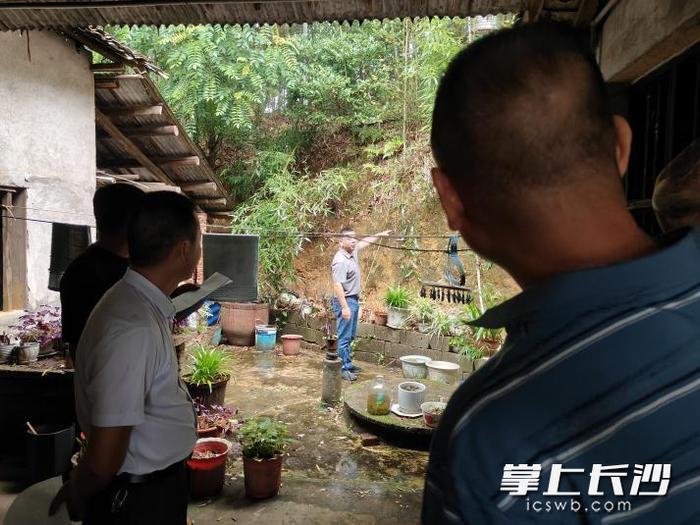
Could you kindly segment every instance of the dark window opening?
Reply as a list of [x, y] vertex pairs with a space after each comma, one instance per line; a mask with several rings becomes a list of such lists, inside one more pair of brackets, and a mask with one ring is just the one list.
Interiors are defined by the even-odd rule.
[[629, 119], [633, 134], [633, 143], [628, 174], [625, 180], [626, 195], [634, 216], [640, 226], [650, 234], [655, 235], [661, 232], [650, 204], [656, 177], [665, 166], [689, 144], [700, 136], [700, 43], [659, 70], [640, 80], [628, 88]]

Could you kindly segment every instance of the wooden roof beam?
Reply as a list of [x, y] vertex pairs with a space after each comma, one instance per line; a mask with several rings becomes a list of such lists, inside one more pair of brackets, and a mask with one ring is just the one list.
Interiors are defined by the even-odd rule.
[[197, 182], [195, 183], [185, 183], [180, 185], [181, 189], [186, 192], [197, 193], [216, 193], [218, 188], [215, 182]]
[[155, 158], [152, 160], [162, 167], [169, 167], [192, 166], [200, 166], [200, 160], [199, 156], [184, 156], [186, 157], [168, 158]]
[[122, 73], [127, 69], [123, 63], [95, 63], [90, 66], [91, 71], [95, 74], [106, 73]]
[[112, 173], [102, 172], [98, 174], [116, 178], [121, 180], [128, 181], [139, 181], [142, 175], [136, 174], [130, 174]]
[[[172, 136], [179, 136], [179, 128], [174, 125], [167, 125], [165, 126], [145, 126], [121, 127], [119, 128], [123, 134], [130, 138], [139, 137]], [[110, 137], [105, 133], [100, 136], [98, 134], [98, 138]]]
[[148, 169], [151, 173], [161, 181], [167, 184], [173, 184], [172, 180], [150, 159], [146, 155], [133, 141], [123, 134], [115, 124], [103, 113], [99, 109], [95, 108], [95, 116], [97, 124], [115, 140], [116, 140], [127, 153], [144, 167]]
[[194, 202], [201, 207], [205, 208], [208, 207], [225, 207], [227, 204], [227, 198], [203, 198], [191, 197]]
[[103, 79], [95, 79], [95, 89], [103, 89], [114, 90], [119, 89], [119, 81], [108, 78]]
[[128, 107], [106, 108], [101, 108], [102, 114], [109, 117], [128, 117], [152, 115], [161, 115], [164, 107], [159, 103], [158, 105], [148, 106], [134, 106]]
[[[200, 162], [199, 156], [187, 156], [185, 157], [152, 157], [148, 158], [149, 163], [157, 165], [160, 168], [167, 168], [186, 166], [198, 166]], [[139, 158], [138, 158], [129, 151], [133, 160], [119, 161], [108, 161], [100, 166], [103, 169], [126, 169], [130, 170], [137, 169], [145, 169], [152, 170]], [[115, 138], [111, 133], [110, 138]]]

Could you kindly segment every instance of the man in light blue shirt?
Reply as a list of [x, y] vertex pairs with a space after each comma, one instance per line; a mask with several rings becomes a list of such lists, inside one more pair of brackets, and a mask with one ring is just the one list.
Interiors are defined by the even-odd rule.
[[700, 230], [682, 231], [672, 238], [654, 240], [641, 231], [628, 211], [620, 178], [627, 170], [632, 134], [625, 120], [611, 114], [601, 75], [585, 36], [562, 24], [536, 22], [487, 36], [465, 49], [451, 62], [436, 94], [431, 143], [438, 167], [433, 170], [433, 180], [449, 222], [474, 250], [505, 268], [523, 288], [523, 293], [488, 311], [472, 324], [490, 328], [505, 327], [508, 335], [503, 348], [455, 392], [434, 435], [426, 479], [422, 519], [425, 524], [521, 525], [534, 523], [668, 525], [700, 523], [700, 303]]

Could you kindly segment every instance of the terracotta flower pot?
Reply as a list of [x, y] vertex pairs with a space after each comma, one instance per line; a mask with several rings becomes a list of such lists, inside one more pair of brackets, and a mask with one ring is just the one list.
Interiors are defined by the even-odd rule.
[[247, 496], [252, 499], [264, 499], [276, 496], [281, 485], [281, 472], [283, 456], [281, 455], [271, 459], [259, 459], [243, 457], [245, 491]]
[[212, 384], [211, 391], [207, 384], [197, 385], [189, 382], [186, 376], [184, 379], [191, 397], [205, 407], [210, 407], [213, 405], [223, 406], [225, 403], [225, 393], [227, 384], [231, 376], [227, 376], [226, 378], [218, 382]]
[[282, 346], [283, 354], [289, 356], [296, 355], [300, 353], [300, 348], [302, 337], [301, 335], [291, 334], [281, 335], [282, 342]]
[[375, 311], [374, 314], [374, 323], [381, 326], [385, 326], [387, 323], [388, 313], [384, 311]]

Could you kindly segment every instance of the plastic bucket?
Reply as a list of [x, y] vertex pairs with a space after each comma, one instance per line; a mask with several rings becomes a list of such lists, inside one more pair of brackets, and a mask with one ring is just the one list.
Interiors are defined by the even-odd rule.
[[428, 371], [428, 379], [437, 382], [448, 384], [456, 383], [459, 377], [460, 366], [458, 364], [444, 361], [430, 361], [426, 364]]
[[276, 343], [277, 328], [273, 325], [257, 325], [255, 328], [255, 339], [256, 349], [259, 351], [270, 351], [274, 350]]
[[[190, 494], [193, 499], [201, 499], [215, 496], [220, 493], [224, 485], [226, 460], [232, 444], [228, 441], [220, 438], [204, 438], [197, 441], [193, 450], [193, 457], [186, 462], [190, 473]], [[195, 458], [194, 454], [206, 454], [211, 457], [201, 458]]]
[[422, 379], [426, 378], [428, 373], [426, 364], [432, 360], [431, 357], [419, 355], [408, 355], [408, 356], [399, 357], [402, 364], [402, 371], [405, 378], [414, 379]]
[[73, 424], [43, 424], [35, 426], [37, 434], [26, 431], [26, 453], [29, 482], [36, 483], [57, 476], [62, 475], [70, 469], [70, 462], [75, 443], [75, 428]]

